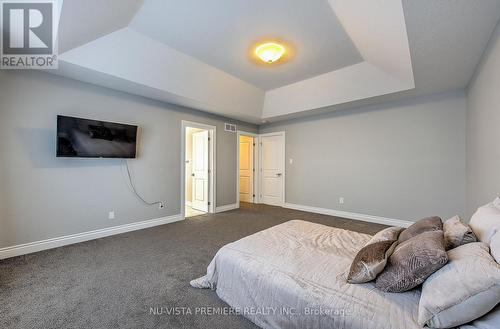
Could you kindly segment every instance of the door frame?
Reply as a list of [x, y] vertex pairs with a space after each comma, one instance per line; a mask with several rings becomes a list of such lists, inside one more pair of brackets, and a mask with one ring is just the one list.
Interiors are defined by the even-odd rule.
[[[259, 166], [258, 170], [259, 174], [259, 187], [263, 183], [261, 182], [262, 176], [261, 174], [262, 170], [262, 137], [282, 136], [283, 140], [283, 153], [282, 166], [283, 170], [282, 177], [282, 182], [281, 186], [282, 190], [282, 198], [280, 206], [283, 207], [285, 204], [285, 194], [286, 188], [285, 190], [286, 182], [286, 135], [285, 131], [276, 132], [261, 134], [258, 135], [259, 153], [259, 158], [258, 162]], [[260, 189], [258, 194], [259, 198], [259, 203], [261, 203], [261, 193]]]
[[260, 179], [259, 181], [260, 173], [260, 159], [259, 155], [260, 153], [259, 134], [251, 133], [241, 130], [237, 130], [237, 141], [236, 145], [237, 153], [237, 161], [236, 178], [237, 186], [236, 193], [236, 197], [238, 208], [240, 205], [240, 151], [240, 136], [246, 136], [254, 138], [255, 145], [253, 150], [254, 152], [254, 171], [253, 180], [254, 184], [253, 188], [255, 196], [254, 199], [254, 203], [260, 203]]
[[215, 213], [216, 205], [216, 126], [183, 120], [181, 122], [181, 199], [180, 197], [181, 205], [181, 215], [182, 219], [185, 219], [185, 189], [186, 185], [185, 172], [186, 162], [185, 164], [186, 152], [186, 133], [188, 127], [193, 128], [208, 130], [209, 134], [209, 202], [208, 213]]

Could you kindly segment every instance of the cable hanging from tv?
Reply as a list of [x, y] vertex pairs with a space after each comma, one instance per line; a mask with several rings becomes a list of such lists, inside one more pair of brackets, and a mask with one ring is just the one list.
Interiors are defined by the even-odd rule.
[[151, 206], [155, 205], [159, 205], [162, 206], [163, 204], [164, 203], [160, 201], [150, 202], [147, 201], [138, 193], [134, 183], [133, 182], [132, 176], [129, 167], [128, 162], [127, 160], [123, 160], [125, 164], [126, 170], [127, 168], [127, 173], [129, 181], [132, 191], [139, 200], [145, 204]]

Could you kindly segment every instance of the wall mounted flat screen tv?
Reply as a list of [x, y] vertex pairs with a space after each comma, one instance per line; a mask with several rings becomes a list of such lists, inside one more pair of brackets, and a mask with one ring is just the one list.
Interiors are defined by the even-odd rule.
[[57, 157], [96, 158], [136, 158], [137, 136], [137, 126], [79, 118], [64, 116], [57, 116]]

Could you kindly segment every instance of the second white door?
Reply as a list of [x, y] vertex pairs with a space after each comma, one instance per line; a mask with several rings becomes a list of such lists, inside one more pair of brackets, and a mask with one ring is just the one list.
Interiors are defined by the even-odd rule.
[[261, 190], [261, 203], [279, 206], [283, 206], [284, 202], [284, 186], [285, 146], [285, 142], [284, 133], [278, 133], [276, 134], [260, 136], [261, 144], [261, 178], [260, 182]]
[[200, 131], [202, 132], [193, 133], [193, 141], [192, 150], [193, 154], [192, 175], [192, 208], [201, 211], [208, 212], [209, 208], [209, 131]]

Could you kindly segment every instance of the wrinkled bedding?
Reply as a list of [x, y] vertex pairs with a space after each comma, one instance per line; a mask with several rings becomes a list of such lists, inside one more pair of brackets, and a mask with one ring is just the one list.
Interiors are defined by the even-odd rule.
[[417, 318], [420, 290], [416, 289], [405, 293], [385, 293], [376, 289], [373, 283], [361, 284], [347, 284], [346, 277], [351, 263], [356, 254], [371, 237], [368, 235], [298, 220], [293, 220], [257, 233], [222, 247], [217, 253], [207, 269], [206, 275], [191, 282], [192, 287], [216, 289], [218, 296], [237, 311], [262, 328], [312, 328], [381, 329], [422, 328], [417, 323]]

